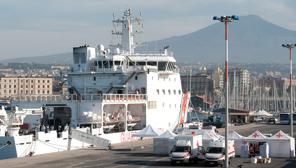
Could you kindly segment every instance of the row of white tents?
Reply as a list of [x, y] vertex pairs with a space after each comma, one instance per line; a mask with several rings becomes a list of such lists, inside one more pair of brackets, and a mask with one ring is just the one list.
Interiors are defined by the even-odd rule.
[[[277, 132], [277, 133], [270, 137], [265, 136], [261, 132], [257, 130], [250, 135], [246, 137], [243, 136], [234, 131], [231, 131], [228, 136], [229, 140], [234, 140], [236, 155], [242, 156], [242, 151], [243, 146], [252, 143], [257, 143], [261, 142], [269, 144], [269, 151], [270, 157], [295, 157], [295, 139], [289, 136], [282, 131]], [[154, 149], [154, 153], [159, 154], [168, 154], [171, 149], [175, 143], [174, 138], [177, 135], [170, 131], [166, 131], [162, 133], [156, 129], [149, 125], [142, 130], [134, 134], [133, 136], [140, 137], [154, 137], [153, 139]], [[214, 130], [200, 129], [190, 129], [182, 131], [184, 135], [202, 135], [202, 145], [207, 148], [208, 143], [219, 139], [224, 137], [218, 134]]]
[[230, 132], [228, 137], [230, 140], [234, 140], [235, 144], [235, 147], [236, 155], [242, 155], [242, 146], [251, 143], [257, 143], [261, 142], [268, 143], [269, 145], [269, 153], [270, 157], [295, 157], [295, 139], [289, 136], [282, 131], [281, 130], [277, 132], [277, 133], [270, 137], [264, 136], [261, 132], [257, 130], [250, 135], [246, 137], [240, 135], [236, 132], [234, 131]]

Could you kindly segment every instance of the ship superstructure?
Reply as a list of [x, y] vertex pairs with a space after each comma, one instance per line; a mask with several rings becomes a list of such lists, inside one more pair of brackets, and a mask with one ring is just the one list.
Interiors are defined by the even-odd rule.
[[[80, 148], [88, 144], [97, 146], [108, 147], [109, 143], [118, 143], [135, 139], [132, 135], [138, 130], [150, 125], [161, 130], [173, 129], [177, 126], [181, 107], [182, 91], [179, 70], [176, 64], [176, 60], [168, 51], [168, 46], [162, 48], [159, 53], [139, 53], [135, 52], [135, 46], [134, 37], [138, 31], [133, 31], [133, 24], [141, 25], [141, 19], [132, 17], [130, 10], [126, 10], [122, 18], [113, 20], [114, 24], [121, 27], [121, 31], [112, 31], [112, 34], [120, 37], [120, 41], [106, 49], [102, 44], [97, 47], [92, 47], [85, 45], [73, 48], [73, 66], [68, 74], [67, 82], [69, 91], [68, 95], [60, 96], [51, 96], [21, 95], [11, 103], [16, 106], [20, 109], [40, 109], [41, 118], [36, 118], [36, 111], [31, 113], [31, 120], [22, 120], [23, 125], [17, 128], [18, 129], [29, 122], [30, 131], [36, 135], [10, 135], [3, 137], [5, 128], [4, 121], [5, 116], [3, 114], [0, 121], [1, 129], [0, 142], [10, 142], [10, 145], [4, 148], [9, 155], [0, 155], [0, 158], [19, 157], [35, 154], [47, 153]], [[68, 130], [68, 125], [73, 130], [66, 132], [63, 130]], [[30, 114], [23, 110], [20, 114]]]
[[[123, 18], [113, 20], [116, 24], [120, 24], [122, 29], [120, 32], [112, 31], [113, 34], [121, 36], [121, 42], [109, 49], [105, 49], [104, 45], [100, 45], [96, 48], [85, 45], [73, 48], [73, 53], [74, 65], [72, 71], [68, 75], [68, 83], [70, 87], [70, 93], [77, 96], [81, 101], [86, 103], [88, 101], [96, 102], [98, 104], [79, 108], [78, 125], [80, 124], [79, 116], [84, 112], [90, 111], [102, 121], [107, 128], [107, 122], [125, 121], [129, 114], [138, 122], [133, 128], [140, 129], [149, 124], [165, 129], [172, 128], [176, 126], [179, 114], [182, 94], [179, 70], [176, 64], [176, 59], [167, 52], [168, 47], [164, 47], [160, 53], [134, 53], [134, 40], [133, 23], [139, 24], [141, 19], [131, 17], [131, 10], [125, 10]], [[117, 128], [115, 123], [115, 128], [125, 132], [129, 125], [123, 123], [124, 128]], [[115, 130], [109, 129], [110, 133]]]

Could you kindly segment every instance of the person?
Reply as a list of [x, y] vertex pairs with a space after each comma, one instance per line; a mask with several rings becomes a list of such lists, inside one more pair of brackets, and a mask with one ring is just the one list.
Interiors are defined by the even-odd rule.
[[255, 156], [254, 146], [255, 145], [251, 144], [249, 146], [249, 156], [251, 157]]
[[133, 118], [130, 111], [128, 111], [127, 114], [127, 119], [128, 121], [132, 121], [133, 119]]

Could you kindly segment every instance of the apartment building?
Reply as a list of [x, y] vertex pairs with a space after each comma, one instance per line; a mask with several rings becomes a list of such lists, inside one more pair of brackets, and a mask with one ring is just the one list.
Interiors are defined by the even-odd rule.
[[53, 79], [50, 77], [1, 77], [0, 80], [0, 97], [3, 98], [15, 97], [21, 95], [52, 95], [53, 85]]

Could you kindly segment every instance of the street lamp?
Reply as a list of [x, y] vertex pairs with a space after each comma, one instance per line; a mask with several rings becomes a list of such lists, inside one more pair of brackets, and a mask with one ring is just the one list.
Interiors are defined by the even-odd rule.
[[294, 105], [292, 101], [292, 48], [296, 47], [296, 44], [282, 44], [282, 47], [284, 47], [289, 49], [290, 63], [290, 129], [291, 133], [290, 131], [290, 136], [293, 137], [293, 107]]
[[229, 115], [228, 98], [229, 87], [228, 70], [228, 23], [237, 20], [239, 20], [239, 17], [235, 15], [231, 15], [233, 16], [223, 16], [219, 17], [215, 16], [214, 15], [213, 20], [217, 20], [224, 23], [225, 27], [225, 74], [226, 90], [225, 97], [226, 101], [226, 105], [225, 110], [226, 108], [225, 127], [225, 167], [228, 168], [228, 159], [229, 161], [228, 154], [228, 121]]

